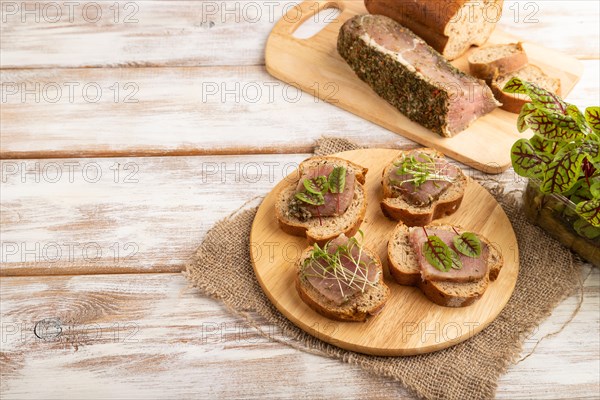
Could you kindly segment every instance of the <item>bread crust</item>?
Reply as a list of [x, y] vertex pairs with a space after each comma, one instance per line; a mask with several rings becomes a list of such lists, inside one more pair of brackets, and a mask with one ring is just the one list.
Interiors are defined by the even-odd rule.
[[495, 60], [490, 62], [476, 62], [475, 59], [479, 50], [475, 50], [469, 57], [468, 61], [471, 75], [484, 80], [489, 84], [496, 76], [508, 74], [516, 71], [527, 65], [529, 61], [521, 42], [504, 45], [491, 46], [482, 48], [481, 50], [488, 50], [495, 47], [499, 48], [505, 46], [514, 46], [517, 52]]
[[[411, 246], [405, 250], [411, 254], [410, 260], [399, 260], [393, 255], [397, 251], [396, 238], [405, 238], [408, 233], [408, 227], [400, 222], [394, 230], [388, 245], [387, 255], [388, 259], [388, 266], [390, 274], [398, 284], [418, 287], [429, 300], [441, 306], [450, 307], [463, 307], [472, 304], [484, 294], [490, 282], [496, 280], [504, 263], [502, 255], [498, 249], [485, 237], [478, 235], [489, 247], [490, 251], [488, 257], [488, 272], [481, 281], [460, 283], [454, 283], [439, 281], [422, 281], [419, 265], [404, 265], [417, 259]], [[452, 288], [464, 288], [463, 294], [448, 290]], [[441, 224], [433, 224], [429, 227], [446, 226]], [[454, 227], [463, 230], [458, 225]]]
[[[493, 29], [488, 34], [476, 39], [465, 42], [461, 49], [457, 50], [449, 49], [448, 45], [450, 40], [448, 28], [468, 0], [431, 1], [412, 0], [365, 0], [366, 9], [372, 14], [384, 15], [390, 17], [409, 29], [422, 38], [432, 47], [450, 60], [456, 59], [469, 49], [471, 45], [481, 45], [486, 42]], [[495, 4], [502, 8], [503, 0], [498, 0]]]
[[[394, 204], [394, 200], [398, 195], [386, 179], [399, 156], [383, 170], [382, 176], [383, 198], [380, 204], [383, 214], [387, 217], [394, 220], [400, 221], [409, 226], [423, 226], [431, 223], [432, 221], [453, 213], [460, 207], [466, 189], [467, 179], [461, 169], [459, 177], [454, 185], [458, 189], [456, 193], [445, 192], [435, 201], [430, 205], [423, 207], [411, 206], [412, 210], [408, 208]], [[417, 152], [429, 154], [433, 157], [438, 158], [443, 158], [444, 156], [441, 152], [427, 148], [421, 148], [400, 153], [402, 154], [409, 154]]]
[[[311, 228], [310, 224], [305, 221], [295, 220], [290, 218], [285, 215], [285, 210], [276, 203], [275, 214], [281, 229], [288, 234], [296, 236], [305, 236], [308, 240], [309, 244], [318, 243], [320, 246], [344, 233], [348, 237], [352, 237], [358, 232], [366, 214], [367, 206], [367, 198], [364, 186], [368, 169], [350, 161], [337, 157], [312, 157], [302, 162], [299, 166], [297, 178], [287, 186], [283, 188], [278, 195], [278, 199], [285, 195], [285, 191], [290, 191], [297, 185], [304, 168], [308, 168], [313, 163], [320, 162], [326, 160], [333, 163], [345, 165], [354, 171], [356, 180], [355, 189], [355, 195], [361, 195], [363, 200], [359, 205], [357, 216], [346, 229], [338, 230], [328, 233], [320, 232], [319, 228]], [[346, 213], [340, 216], [334, 217], [323, 217], [323, 221], [332, 221], [343, 218]]]
[[401, 223], [397, 224], [392, 233], [391, 238], [388, 243], [387, 253], [388, 263], [388, 269], [392, 277], [398, 284], [408, 286], [417, 286], [421, 280], [420, 268], [412, 271], [403, 270], [399, 262], [393, 254], [394, 250], [394, 246], [391, 244], [395, 237], [401, 236], [408, 225]]
[[[304, 259], [308, 256], [313, 247], [308, 247], [303, 252], [297, 264], [297, 272], [295, 278], [295, 287], [302, 301], [315, 311], [326, 317], [334, 320], [350, 322], [365, 322], [369, 316], [374, 316], [381, 312], [389, 297], [390, 293], [389, 287], [385, 284], [383, 276], [383, 269], [381, 261], [377, 254], [363, 247], [363, 251], [367, 252], [370, 257], [378, 264], [380, 273], [379, 276], [378, 287], [385, 292], [381, 301], [375, 304], [367, 310], [359, 310], [355, 308], [350, 312], [341, 309], [332, 303], [327, 304], [325, 300], [319, 298], [313, 292], [315, 289], [307, 287], [308, 284], [303, 284], [300, 274], [300, 267]], [[364, 296], [365, 294], [359, 294], [354, 296]]]
[[440, 286], [436, 285], [436, 282], [424, 281], [419, 281], [418, 287], [425, 295], [431, 301], [438, 305], [446, 307], [465, 307], [471, 305], [477, 300], [481, 298], [487, 288], [489, 282], [489, 278], [484, 276], [485, 283], [483, 289], [473, 291], [463, 296], [457, 295], [450, 295], [444, 292]]
[[[531, 101], [524, 95], [522, 95], [507, 93], [503, 91], [499, 83], [506, 77], [503, 76], [496, 76], [490, 85], [495, 98], [502, 103], [501, 109], [513, 113], [519, 114], [523, 106]], [[561, 83], [559, 79], [550, 77], [548, 75], [547, 79], [552, 79], [557, 87], [556, 90], [550, 90], [560, 96], [561, 94]], [[512, 75], [518, 76], [518, 71], [512, 73]], [[544, 73], [539, 67], [535, 67], [542, 73]]]
[[433, 211], [421, 214], [416, 214], [404, 209], [393, 206], [386, 198], [381, 203], [381, 208], [384, 215], [389, 218], [397, 221], [401, 221], [410, 226], [422, 226], [430, 224], [432, 221], [454, 213], [460, 206], [462, 202], [463, 196], [462, 196], [450, 201], [438, 202], [433, 209]]

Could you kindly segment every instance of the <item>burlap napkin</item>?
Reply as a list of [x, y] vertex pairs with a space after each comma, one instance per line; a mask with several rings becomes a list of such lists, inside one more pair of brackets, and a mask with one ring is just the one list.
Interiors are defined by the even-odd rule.
[[[503, 195], [499, 189], [493, 192], [512, 222], [520, 248], [520, 270], [516, 288], [507, 306], [490, 326], [471, 339], [447, 349], [429, 354], [406, 357], [383, 357], [369, 356], [344, 350], [321, 341], [305, 333], [290, 322], [272, 305], [263, 293], [254, 275], [250, 259], [249, 236], [256, 209], [243, 210], [217, 223], [207, 234], [191, 263], [186, 267], [185, 276], [204, 294], [222, 300], [234, 313], [244, 316], [250, 325], [257, 327], [266, 322], [279, 328], [286, 338], [284, 342], [300, 349], [333, 357], [345, 362], [359, 365], [368, 371], [398, 380], [420, 397], [431, 399], [477, 399], [494, 397], [499, 377], [519, 355], [523, 340], [551, 311], [561, 301], [578, 287], [581, 263], [575, 260], [569, 251], [547, 236], [543, 231], [527, 222], [514, 196]], [[330, 154], [359, 147], [343, 139], [322, 139], [316, 146], [316, 154]]]

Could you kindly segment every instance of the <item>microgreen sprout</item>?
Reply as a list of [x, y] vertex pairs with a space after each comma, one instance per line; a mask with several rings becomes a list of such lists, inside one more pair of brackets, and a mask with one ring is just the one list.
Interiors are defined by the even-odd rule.
[[314, 277], [322, 279], [334, 279], [341, 293], [345, 298], [344, 287], [357, 289], [363, 293], [369, 287], [376, 287], [378, 280], [378, 275], [373, 281], [369, 280], [368, 275], [369, 265], [376, 262], [371, 259], [368, 263], [363, 260], [363, 249], [362, 242], [364, 238], [363, 232], [359, 231], [361, 239], [360, 241], [354, 237], [349, 239], [346, 244], [338, 244], [333, 241], [329, 241], [322, 247], [315, 243], [310, 253], [310, 257], [305, 260], [302, 267], [302, 273], [304, 277]]
[[393, 180], [390, 182], [396, 186], [400, 186], [406, 183], [411, 183], [417, 188], [427, 181], [442, 181], [452, 183], [456, 179], [444, 173], [451, 165], [445, 163], [441, 168], [436, 161], [436, 159], [426, 154], [419, 154], [418, 156], [412, 155], [408, 156], [404, 155], [402, 159], [393, 164], [397, 167], [397, 174], [403, 176], [408, 176], [407, 178], [401, 181], [397, 180]]

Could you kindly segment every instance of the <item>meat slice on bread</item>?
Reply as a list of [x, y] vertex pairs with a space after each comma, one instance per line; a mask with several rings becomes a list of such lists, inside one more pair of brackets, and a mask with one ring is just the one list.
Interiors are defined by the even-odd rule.
[[[449, 307], [462, 307], [470, 305], [481, 297], [486, 290], [490, 282], [496, 280], [503, 265], [503, 258], [499, 249], [487, 239], [481, 235], [477, 235], [482, 245], [483, 250], [479, 258], [472, 261], [472, 265], [464, 265], [463, 268], [472, 268], [469, 272], [464, 274], [468, 279], [449, 276], [445, 279], [436, 278], [424, 272], [426, 266], [428, 270], [434, 266], [422, 264], [428, 262], [418, 250], [424, 243], [424, 235], [415, 243], [415, 231], [423, 228], [409, 227], [404, 224], [399, 223], [394, 230], [388, 244], [388, 264], [390, 273], [396, 282], [402, 285], [419, 287], [428, 299], [439, 305]], [[424, 227], [430, 234], [445, 232], [463, 233], [464, 229], [457, 226], [435, 224]], [[458, 272], [453, 270], [446, 273], [452, 275]], [[476, 268], [480, 270], [475, 273]], [[484, 274], [479, 274], [482, 270]]]
[[359, 322], [366, 321], [367, 317], [378, 314], [385, 304], [390, 294], [390, 290], [384, 282], [381, 262], [377, 254], [364, 247], [356, 238], [347, 238], [343, 234], [321, 246], [315, 245], [304, 250], [298, 262], [295, 284], [300, 297], [309, 307], [328, 318], [343, 321], [354, 321]]
[[[467, 178], [461, 169], [449, 163], [445, 159], [442, 153], [432, 149], [423, 148], [401, 152], [397, 158], [384, 169], [382, 178], [383, 196], [381, 207], [384, 214], [391, 219], [404, 222], [407, 226], [422, 226], [430, 223], [434, 220], [453, 213], [458, 209], [462, 201], [467, 184]], [[412, 175], [409, 171], [413, 171]]]
[[[367, 169], [349, 161], [335, 157], [313, 157], [300, 164], [297, 177], [281, 190], [278, 196], [275, 208], [275, 214], [281, 229], [287, 233], [297, 236], [306, 236], [309, 242], [323, 244], [343, 234], [349, 237], [357, 233], [364, 218], [367, 206], [367, 198], [364, 185]], [[309, 195], [307, 200], [311, 201], [311, 193], [306, 190], [305, 181], [326, 180], [331, 179], [332, 171], [337, 168], [345, 170], [345, 182], [342, 193], [337, 193], [332, 189], [324, 189], [321, 203], [310, 204], [298, 199], [305, 198], [301, 194]]]

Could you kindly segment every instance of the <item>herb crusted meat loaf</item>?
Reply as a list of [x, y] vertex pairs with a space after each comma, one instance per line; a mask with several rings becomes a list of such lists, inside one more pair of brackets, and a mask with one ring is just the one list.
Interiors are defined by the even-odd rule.
[[338, 39], [338, 52], [361, 79], [370, 85], [376, 93], [395, 107], [410, 119], [443, 136], [450, 137], [465, 129], [478, 118], [492, 111], [499, 105], [488, 86], [484, 82], [462, 72], [453, 66], [440, 54], [409, 30], [388, 17], [377, 15], [360, 15], [349, 20], [342, 26]]

